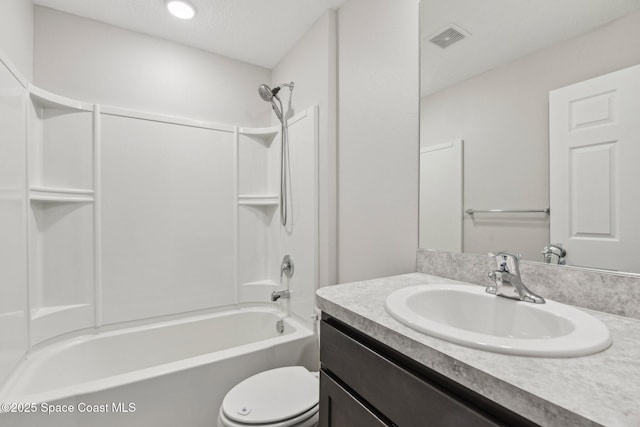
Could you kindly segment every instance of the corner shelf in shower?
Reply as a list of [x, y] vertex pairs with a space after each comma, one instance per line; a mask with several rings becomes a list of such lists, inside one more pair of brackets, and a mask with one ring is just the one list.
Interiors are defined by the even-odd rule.
[[248, 194], [244, 195], [238, 195], [238, 205], [257, 206], [279, 206], [279, 196], [276, 194], [269, 194], [261, 195]]
[[62, 109], [76, 111], [81, 111], [92, 112], [94, 108], [93, 104], [83, 102], [74, 100], [48, 92], [32, 85], [29, 85], [29, 93], [34, 105], [40, 108], [45, 108]]
[[260, 140], [266, 143], [270, 143], [279, 132], [281, 128], [278, 126], [271, 126], [273, 127], [255, 128], [239, 128], [237, 132], [241, 135], [244, 135], [252, 137], [252, 139]]
[[35, 342], [40, 342], [54, 336], [76, 329], [79, 324], [81, 325], [91, 321], [93, 317], [93, 307], [89, 304], [73, 304], [69, 305], [49, 306], [40, 307], [31, 311], [31, 317], [33, 340]]
[[237, 159], [238, 165], [238, 204], [260, 206], [274, 205], [274, 200], [277, 196], [278, 174], [280, 158], [279, 143], [275, 142], [280, 131], [278, 126], [261, 128], [238, 128], [238, 135]]
[[237, 227], [238, 250], [237, 280], [238, 301], [242, 303], [269, 302], [271, 293], [278, 288], [278, 284], [272, 280], [278, 273], [273, 271], [277, 266], [276, 261], [271, 258], [278, 250], [279, 221], [275, 213], [280, 202], [279, 193], [280, 145], [280, 125], [262, 128], [237, 128], [237, 175], [238, 179], [237, 194]]
[[265, 279], [256, 281], [241, 283], [238, 290], [239, 303], [269, 302], [271, 299], [271, 293], [276, 290], [280, 289], [281, 287], [278, 283], [272, 280]]
[[80, 189], [60, 188], [36, 186], [30, 186], [29, 198], [31, 201], [42, 202], [65, 203], [94, 203], [94, 191], [89, 189]]
[[51, 316], [54, 316], [59, 313], [73, 311], [89, 306], [86, 304], [73, 304], [75, 305], [51, 306], [47, 307], [43, 307], [33, 310], [31, 318], [32, 320], [39, 319]]
[[29, 96], [27, 113], [28, 167], [28, 197], [30, 202], [28, 231], [29, 241], [29, 298], [31, 306], [30, 339], [32, 345], [61, 334], [95, 325], [96, 249], [96, 206], [98, 190], [96, 169], [99, 107], [54, 94], [29, 84]]

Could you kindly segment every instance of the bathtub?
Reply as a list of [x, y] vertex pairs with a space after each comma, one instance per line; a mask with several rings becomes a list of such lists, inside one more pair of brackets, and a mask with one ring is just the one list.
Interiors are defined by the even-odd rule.
[[[0, 403], [10, 403], [9, 413], [0, 414], [0, 426], [111, 426], [180, 426], [189, 427], [214, 426], [218, 409], [226, 392], [241, 380], [263, 370], [290, 365], [301, 365], [317, 370], [317, 340], [314, 333], [297, 320], [268, 307], [236, 310], [82, 336], [57, 342], [30, 353], [13, 374], [0, 394]], [[284, 330], [279, 333], [276, 322], [283, 320]]]

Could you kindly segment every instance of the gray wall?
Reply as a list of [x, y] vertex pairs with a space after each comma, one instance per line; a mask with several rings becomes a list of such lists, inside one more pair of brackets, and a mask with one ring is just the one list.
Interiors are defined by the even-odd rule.
[[419, 2], [415, 0], [348, 0], [338, 12], [338, 220], [338, 282], [345, 282], [415, 271], [415, 253], [418, 237], [419, 67]]
[[[465, 208], [541, 208], [549, 205], [548, 132], [548, 91], [640, 63], [640, 13], [635, 13], [592, 32], [537, 52], [421, 99], [421, 146], [430, 145], [453, 139], [463, 139], [465, 143], [464, 168]], [[475, 221], [465, 214], [464, 227], [464, 252], [485, 253], [489, 251], [507, 249], [523, 253], [526, 259], [539, 260], [541, 248], [549, 242], [549, 221], [544, 215], [500, 217], [476, 215]]]

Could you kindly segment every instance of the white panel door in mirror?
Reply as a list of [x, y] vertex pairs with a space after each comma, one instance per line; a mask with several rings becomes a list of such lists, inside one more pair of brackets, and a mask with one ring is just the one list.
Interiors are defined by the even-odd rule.
[[615, 238], [618, 201], [616, 195], [618, 188], [616, 177], [617, 167], [617, 141], [599, 144], [573, 147], [569, 148], [570, 191], [571, 215], [569, 219], [571, 237], [610, 238]]
[[640, 66], [635, 66], [550, 92], [550, 164], [551, 242], [562, 242], [567, 251], [567, 264], [627, 271], [640, 271], [640, 259], [636, 256], [640, 251], [640, 185], [640, 169], [637, 164], [640, 157], [640, 122], [636, 117], [640, 107]]
[[463, 250], [462, 222], [463, 202], [463, 140], [455, 140], [441, 144], [428, 146], [421, 149], [420, 156], [420, 188], [419, 211], [419, 247], [458, 252]]

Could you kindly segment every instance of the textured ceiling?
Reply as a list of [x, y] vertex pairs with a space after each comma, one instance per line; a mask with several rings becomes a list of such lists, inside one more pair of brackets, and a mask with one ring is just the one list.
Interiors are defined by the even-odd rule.
[[[640, 0], [421, 0], [421, 53], [422, 61], [421, 76], [422, 96], [432, 93], [533, 52], [597, 28], [640, 7]], [[443, 50], [427, 41], [450, 23], [454, 23], [471, 33], [471, 37]]]
[[164, 0], [34, 0], [35, 4], [88, 18], [154, 36], [170, 40], [271, 69], [323, 14], [326, 9], [338, 9], [346, 0], [189, 0], [196, 8], [198, 12], [194, 20], [184, 21], [176, 18], [168, 13]]

